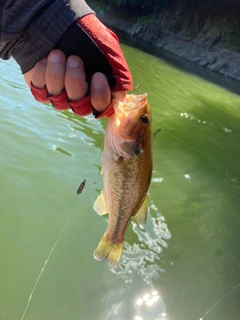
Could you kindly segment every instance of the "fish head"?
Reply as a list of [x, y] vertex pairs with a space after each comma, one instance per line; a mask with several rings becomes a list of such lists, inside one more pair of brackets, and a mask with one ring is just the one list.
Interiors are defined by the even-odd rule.
[[109, 145], [118, 156], [128, 159], [139, 155], [144, 152], [145, 145], [151, 142], [151, 110], [147, 100], [147, 94], [137, 95], [131, 94], [126, 96], [124, 103], [113, 99], [114, 114], [110, 117], [109, 122], [109, 130], [108, 135]]

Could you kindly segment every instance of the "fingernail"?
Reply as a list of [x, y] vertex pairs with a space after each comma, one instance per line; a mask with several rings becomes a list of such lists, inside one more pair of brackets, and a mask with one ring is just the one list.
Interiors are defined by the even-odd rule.
[[67, 61], [67, 63], [70, 68], [74, 68], [79, 67], [80, 63], [79, 59], [74, 57], [72, 57], [70, 56]]
[[62, 56], [61, 52], [58, 52], [54, 51], [56, 52], [51, 52], [49, 56], [49, 61], [55, 63], [61, 61]]

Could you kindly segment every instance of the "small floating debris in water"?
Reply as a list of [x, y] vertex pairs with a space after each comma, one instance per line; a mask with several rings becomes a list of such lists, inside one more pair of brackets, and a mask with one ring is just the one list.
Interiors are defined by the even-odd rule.
[[83, 182], [82, 182], [77, 190], [77, 193], [78, 195], [81, 194], [84, 188], [86, 183], [86, 179], [84, 179]]

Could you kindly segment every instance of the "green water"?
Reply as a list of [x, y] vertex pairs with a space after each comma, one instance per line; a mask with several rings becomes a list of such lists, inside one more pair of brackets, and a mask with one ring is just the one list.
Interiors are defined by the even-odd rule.
[[[124, 45], [123, 48], [137, 85], [140, 84], [140, 93], [148, 92], [153, 112], [153, 131], [160, 129], [153, 141], [154, 165], [153, 178], [149, 192], [150, 211], [145, 231], [140, 231], [134, 222], [128, 228], [125, 248], [120, 265], [116, 270], [109, 270], [107, 263], [95, 261], [91, 256], [107, 225], [107, 217], [100, 217], [93, 210], [93, 204], [101, 189], [102, 181], [100, 174], [102, 147], [106, 120], [99, 121], [92, 117], [80, 118], [69, 112], [57, 112], [52, 107], [37, 103], [31, 98], [14, 61], [0, 62], [0, 103], [1, 107], [0, 126], [0, 168], [1, 172], [0, 197], [0, 320], [21, 320], [34, 286], [35, 288], [23, 320], [199, 320], [209, 310], [204, 320], [240, 320], [240, 287], [233, 289], [240, 281], [240, 97], [210, 83], [172, 67], [160, 59]], [[81, 196], [76, 196], [76, 190], [84, 178], [88, 180]]]

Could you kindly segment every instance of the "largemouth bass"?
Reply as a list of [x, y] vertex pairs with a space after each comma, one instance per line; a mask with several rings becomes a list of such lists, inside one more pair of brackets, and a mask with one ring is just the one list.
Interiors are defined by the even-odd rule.
[[151, 119], [151, 110], [147, 100], [147, 94], [135, 95], [127, 95], [124, 103], [116, 100], [113, 101], [114, 114], [109, 118], [105, 136], [102, 168], [103, 180], [103, 190], [97, 199], [94, 205], [94, 210], [101, 215], [108, 213], [109, 215], [108, 227], [106, 231], [94, 252], [94, 258], [98, 260], [103, 260], [107, 259], [110, 266], [115, 267], [121, 258], [123, 247], [125, 230], [133, 216], [142, 229], [146, 221], [148, 210], [147, 194], [151, 179], [152, 171], [152, 142]]

